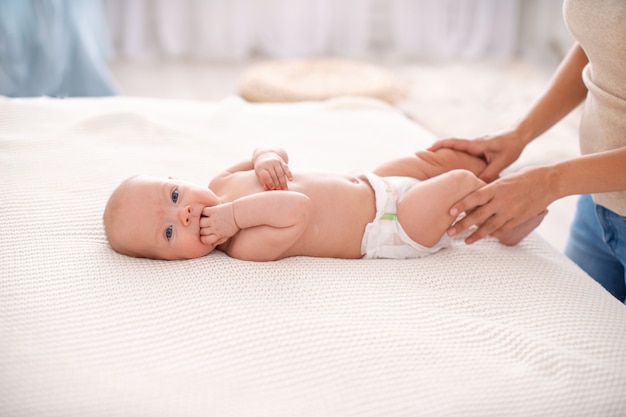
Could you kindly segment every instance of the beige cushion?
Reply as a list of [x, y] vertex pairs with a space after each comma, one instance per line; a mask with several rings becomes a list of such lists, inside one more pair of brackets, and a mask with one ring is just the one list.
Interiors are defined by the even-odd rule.
[[390, 72], [380, 67], [364, 63], [340, 59], [318, 58], [271, 61], [260, 63], [253, 66], [244, 74], [240, 83], [239, 94], [245, 99], [252, 102], [287, 102], [321, 100], [341, 96], [362, 96], [376, 98], [391, 103], [400, 99], [404, 94], [405, 86]]

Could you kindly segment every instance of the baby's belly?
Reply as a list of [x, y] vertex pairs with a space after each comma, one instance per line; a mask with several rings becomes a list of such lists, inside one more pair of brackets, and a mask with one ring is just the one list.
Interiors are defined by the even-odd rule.
[[323, 175], [295, 177], [289, 188], [293, 191], [301, 192], [309, 196], [313, 204], [313, 213], [306, 231], [293, 249], [296, 253], [289, 256], [302, 255], [347, 258], [361, 258], [361, 242], [365, 226], [373, 220], [375, 213], [375, 199], [374, 192], [367, 181], [354, 176], [342, 175]]

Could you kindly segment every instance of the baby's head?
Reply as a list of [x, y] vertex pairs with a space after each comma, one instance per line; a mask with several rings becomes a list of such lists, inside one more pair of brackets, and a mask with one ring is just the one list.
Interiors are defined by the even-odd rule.
[[204, 207], [220, 204], [219, 199], [209, 188], [174, 179], [163, 179], [146, 176], [135, 176], [123, 181], [112, 194], [106, 206], [103, 218], [106, 234], [111, 246], [115, 251], [129, 256], [171, 260], [198, 258], [211, 252], [215, 246], [202, 243], [200, 239], [200, 228], [199, 221]]

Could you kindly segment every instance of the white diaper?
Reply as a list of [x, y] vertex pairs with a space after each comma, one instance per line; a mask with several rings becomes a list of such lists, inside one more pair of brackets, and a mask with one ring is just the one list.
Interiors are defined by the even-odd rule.
[[387, 258], [394, 259], [417, 258], [429, 255], [449, 246], [452, 240], [447, 234], [443, 235], [439, 242], [430, 248], [421, 245], [412, 240], [404, 230], [397, 219], [397, 204], [409, 189], [421, 181], [410, 177], [386, 177], [382, 178], [372, 173], [363, 174], [375, 192], [376, 206], [376, 212], [375, 219], [366, 226], [361, 245], [361, 252], [364, 258]]

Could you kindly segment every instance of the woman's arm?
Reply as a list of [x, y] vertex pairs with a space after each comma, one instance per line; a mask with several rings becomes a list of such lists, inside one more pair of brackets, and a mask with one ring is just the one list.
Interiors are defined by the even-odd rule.
[[491, 234], [508, 231], [546, 209], [553, 201], [569, 195], [618, 191], [626, 190], [626, 147], [617, 149], [579, 157], [560, 162], [549, 166], [527, 168], [501, 178], [470, 194], [451, 208], [450, 215], [456, 215], [462, 212], [468, 212], [467, 216], [449, 229], [448, 233], [452, 235], [460, 233], [475, 224], [480, 227], [465, 239], [467, 243], [472, 243]]
[[525, 145], [542, 134], [568, 114], [586, 98], [587, 90], [582, 78], [582, 72], [588, 61], [588, 57], [577, 42], [570, 50], [557, 69], [546, 90], [532, 106], [527, 113], [519, 122], [514, 129], [519, 132], [520, 137]]
[[588, 62], [587, 56], [579, 45], [575, 44], [570, 50], [556, 71], [544, 93], [536, 100], [525, 115], [512, 127], [503, 131], [473, 139], [448, 138], [437, 141], [429, 149], [433, 151], [442, 148], [449, 148], [465, 152], [486, 160], [487, 166], [479, 175], [483, 180], [490, 182], [499, 177], [501, 171], [507, 167], [517, 159], [526, 145], [546, 131], [574, 109], [583, 101], [587, 93], [587, 89], [582, 80], [582, 70]]

